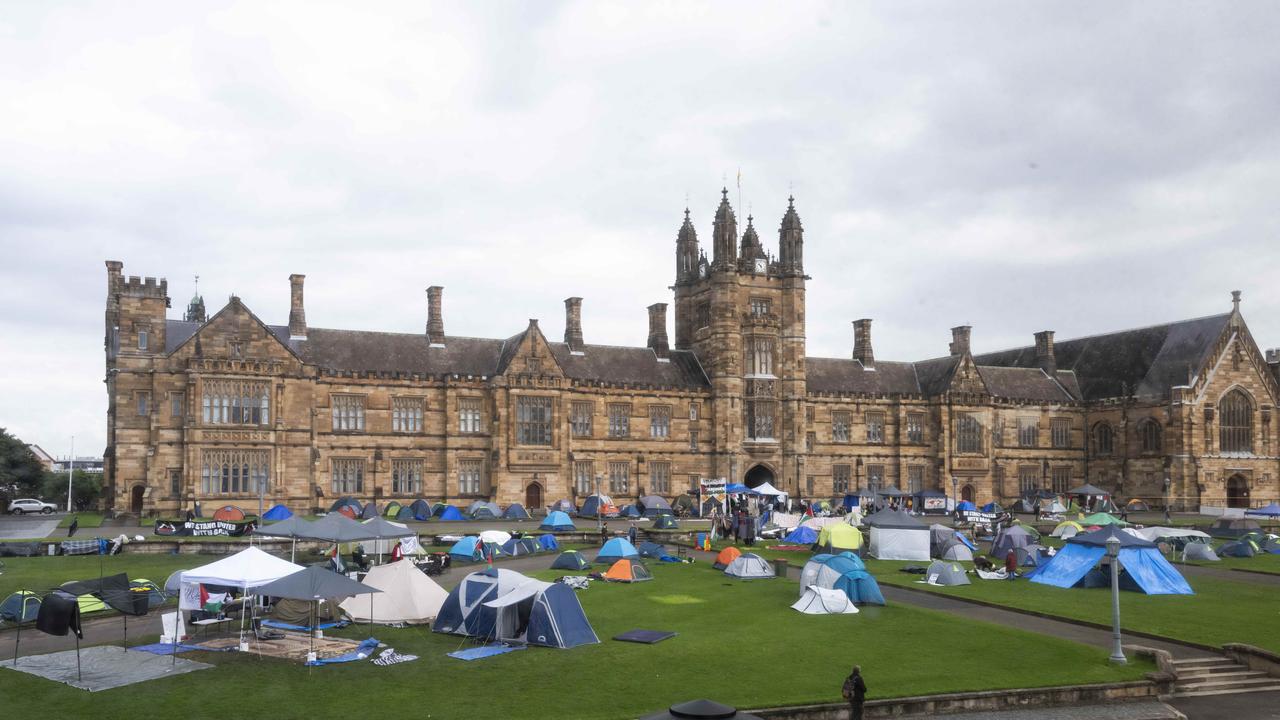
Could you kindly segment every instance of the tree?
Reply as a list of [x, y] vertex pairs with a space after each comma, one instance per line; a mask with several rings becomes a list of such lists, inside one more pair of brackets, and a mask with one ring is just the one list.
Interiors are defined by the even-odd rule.
[[35, 495], [40, 490], [45, 474], [45, 468], [25, 443], [9, 433], [4, 428], [0, 428], [0, 492], [15, 497]]
[[[102, 476], [77, 469], [72, 472], [72, 496], [73, 510], [80, 511], [96, 508], [102, 492]], [[51, 498], [57, 498], [60, 506], [65, 507], [68, 477], [66, 472], [47, 472], [42, 483], [42, 496], [52, 502]]]

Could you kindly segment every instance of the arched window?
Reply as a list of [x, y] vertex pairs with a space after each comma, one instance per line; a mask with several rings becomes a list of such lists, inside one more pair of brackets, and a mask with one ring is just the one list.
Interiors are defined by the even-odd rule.
[[1100, 422], [1094, 426], [1093, 434], [1093, 445], [1094, 455], [1100, 456], [1111, 455], [1114, 447], [1114, 433], [1110, 425], [1104, 422]]
[[1252, 404], [1248, 396], [1239, 389], [1233, 389], [1220, 400], [1218, 411], [1219, 416], [1220, 452], [1252, 452]]
[[1154, 419], [1147, 419], [1140, 424], [1138, 428], [1138, 432], [1141, 444], [1141, 449], [1144, 454], [1153, 454], [1162, 452], [1162, 430], [1158, 421]]

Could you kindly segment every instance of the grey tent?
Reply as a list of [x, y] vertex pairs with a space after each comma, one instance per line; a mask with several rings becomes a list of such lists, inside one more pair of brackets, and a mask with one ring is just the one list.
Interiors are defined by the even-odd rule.
[[485, 501], [475, 501], [468, 508], [467, 515], [473, 519], [498, 519], [502, 517], [502, 513], [499, 507], [496, 503]]
[[1024, 548], [1034, 542], [1035, 538], [1023, 527], [1019, 525], [1013, 525], [1000, 531], [995, 537], [992, 544], [991, 556], [1002, 562], [1009, 552], [1018, 548]]
[[417, 532], [406, 527], [401, 527], [379, 516], [361, 523], [368, 533], [372, 534], [372, 537], [366, 539], [386, 539], [401, 538], [415, 536]]
[[309, 524], [305, 529], [301, 529], [297, 537], [301, 539], [321, 540], [331, 542], [342, 543], [376, 539], [377, 535], [364, 525], [339, 513], [331, 513]]
[[1050, 557], [1045, 547], [1041, 545], [1032, 543], [1022, 547], [1014, 547], [1015, 557], [1018, 565], [1024, 567], [1037, 567], [1044, 562]]
[[502, 518], [506, 520], [529, 520], [531, 517], [527, 510], [520, 503], [516, 503], [509, 506], [503, 513]]
[[963, 561], [972, 562], [974, 559], [973, 551], [966, 545], [958, 540], [953, 539], [944, 549], [940, 555], [941, 559], [951, 561]]
[[639, 499], [638, 504], [639, 508], [644, 517], [654, 517], [665, 514], [673, 514], [672, 508], [668, 501], [659, 496], [653, 495], [648, 495]]
[[1245, 518], [1219, 518], [1208, 530], [1209, 534], [1218, 538], [1238, 538], [1250, 532], [1260, 530], [1259, 524], [1255, 521]]
[[1220, 561], [1220, 559], [1208, 543], [1190, 542], [1185, 545], [1183, 549], [1183, 561], [1193, 560], [1194, 561]]
[[1069, 490], [1065, 494], [1072, 496], [1077, 496], [1081, 495], [1088, 496], [1109, 496], [1109, 492], [1091, 484], [1086, 484]]
[[551, 569], [561, 569], [578, 571], [588, 569], [590, 565], [585, 556], [581, 553], [575, 550], [566, 550], [557, 557], [551, 565]]
[[647, 541], [641, 543], [637, 549], [642, 558], [651, 558], [656, 559], [660, 558], [667, 553], [663, 545]]
[[[307, 601], [312, 605], [311, 617], [307, 627], [316, 627], [316, 608], [320, 600], [336, 600], [353, 596], [382, 592], [377, 589], [351, 579], [320, 566], [310, 566], [259, 587], [254, 591], [261, 596]], [[314, 653], [314, 632], [308, 632], [311, 644], [311, 652]]]
[[732, 561], [724, 570], [725, 575], [742, 579], [751, 579], [772, 578], [776, 576], [773, 566], [766, 560], [760, 556], [753, 553], [743, 553]]
[[309, 537], [306, 533], [313, 523], [296, 513], [287, 519], [256, 527], [252, 531], [252, 535], [283, 538], [302, 538]]
[[656, 517], [653, 522], [653, 530], [675, 530], [680, 528], [674, 517], [675, 516], [663, 514]]
[[929, 566], [926, 572], [926, 579], [932, 584], [948, 586], [965, 585], [971, 584], [969, 579], [963, 568], [957, 562], [935, 560]]
[[378, 510], [376, 502], [371, 500], [370, 502], [366, 504], [361, 513], [360, 517], [365, 520], [372, 519], [380, 516], [381, 513]]

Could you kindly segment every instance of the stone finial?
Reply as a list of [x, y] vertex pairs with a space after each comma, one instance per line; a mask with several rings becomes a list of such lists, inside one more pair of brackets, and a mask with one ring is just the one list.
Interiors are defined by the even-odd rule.
[[1240, 309], [1241, 297], [1242, 294], [1240, 290], [1231, 291], [1233, 307], [1233, 312], [1238, 313]]

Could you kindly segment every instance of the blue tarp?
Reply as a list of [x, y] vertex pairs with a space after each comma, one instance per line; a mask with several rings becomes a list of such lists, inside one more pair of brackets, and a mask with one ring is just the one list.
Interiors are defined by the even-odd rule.
[[1099, 561], [1105, 554], [1105, 547], [1066, 543], [1051, 559], [1028, 574], [1030, 581], [1062, 588], [1074, 587]]
[[548, 534], [544, 534], [537, 538], [537, 543], [542, 551], [551, 551], [559, 549], [558, 543], [554, 535]]
[[596, 562], [612, 562], [626, 558], [639, 558], [639, 551], [625, 538], [612, 538], [603, 545], [596, 558]]
[[801, 525], [794, 529], [782, 539], [783, 542], [788, 543], [806, 545], [810, 545], [817, 542], [818, 534], [814, 529]]
[[560, 531], [571, 531], [576, 529], [576, 528], [569, 516], [565, 513], [560, 511], [551, 511], [538, 528], [541, 530]]
[[469, 661], [476, 660], [525, 649], [524, 645], [492, 644], [484, 646], [462, 650], [451, 653], [446, 653], [448, 657]]
[[275, 521], [287, 519], [294, 514], [285, 506], [281, 504], [277, 504], [264, 513], [262, 519], [265, 521]]
[[354, 651], [332, 658], [321, 658], [313, 662], [305, 663], [308, 665], [323, 665], [343, 663], [364, 660], [370, 657], [370, 656], [377, 647], [378, 641], [373, 638], [368, 638], [360, 643], [360, 644]]
[[956, 504], [955, 509], [958, 511], [975, 511], [976, 507], [974, 503], [970, 501], [961, 501]]
[[466, 519], [458, 508], [448, 505], [443, 508], [438, 514], [438, 519], [442, 521], [462, 521]]
[[[1185, 580], [1161, 555], [1158, 549], [1153, 547], [1121, 547], [1119, 556], [1120, 562], [1136, 586], [1148, 594], [1195, 594]], [[1058, 587], [1073, 587], [1082, 582], [1094, 567], [1105, 555], [1106, 547], [1068, 542], [1054, 557], [1028, 574], [1032, 581]]]

